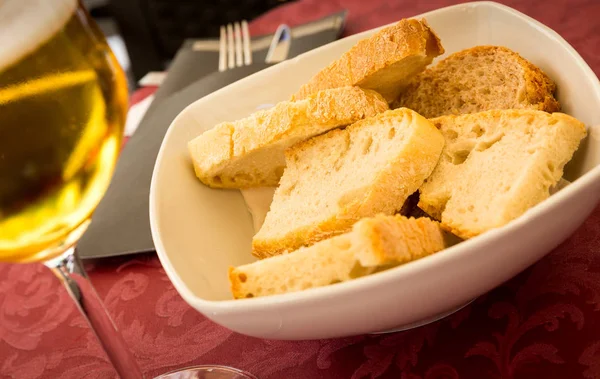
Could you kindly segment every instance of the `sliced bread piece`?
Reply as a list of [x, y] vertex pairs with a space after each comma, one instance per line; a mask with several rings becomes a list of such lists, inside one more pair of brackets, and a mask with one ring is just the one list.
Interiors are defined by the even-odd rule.
[[550, 189], [560, 181], [564, 166], [572, 157], [586, 133], [585, 125], [572, 117], [564, 114], [530, 110], [494, 110], [479, 113], [456, 116], [444, 116], [430, 120], [442, 131], [446, 141], [439, 163], [420, 191], [419, 207], [432, 217], [440, 221], [445, 228], [462, 238], [470, 238], [494, 228], [502, 226], [521, 215], [530, 208], [549, 197]]
[[285, 164], [284, 152], [286, 148], [296, 143], [338, 127], [349, 125], [361, 119], [375, 115], [389, 109], [387, 102], [376, 92], [355, 87], [344, 87], [319, 92], [303, 100], [294, 102], [284, 101], [267, 110], [259, 111], [242, 120], [221, 123], [189, 142], [188, 146], [196, 175], [206, 185], [216, 188], [247, 188], [277, 185]]
[[287, 165], [261, 229], [253, 238], [253, 255], [262, 258], [293, 250], [348, 231], [357, 220], [381, 213], [393, 214], [400, 210], [408, 197], [418, 189], [430, 174], [437, 163], [444, 143], [443, 137], [439, 131], [430, 121], [408, 109], [396, 109], [358, 122], [342, 130], [335, 130], [291, 147], [286, 153]]
[[425, 20], [403, 19], [397, 23], [381, 30], [370, 37], [360, 41], [338, 59], [319, 72], [294, 95], [293, 99], [302, 99], [320, 90], [352, 85], [374, 90], [380, 93], [390, 102], [395, 99], [403, 88], [413, 76], [422, 71], [438, 56], [443, 54], [444, 50], [438, 37], [430, 28]]
[[249, 264], [229, 269], [229, 279], [234, 299], [263, 296], [299, 291], [346, 281], [418, 259], [444, 249], [445, 245], [445, 236], [437, 222], [426, 218], [414, 219], [397, 215], [391, 216], [378, 215], [372, 218], [366, 218], [357, 222], [349, 232], [298, 250], [291, 253], [268, 258]]
[[406, 107], [414, 110], [427, 118], [437, 117], [442, 115], [472, 113], [494, 109], [530, 109], [556, 112], [561, 108], [554, 96], [556, 88], [555, 83], [540, 69], [513, 51], [501, 46], [478, 46], [453, 54], [416, 76], [400, 95], [391, 107]]

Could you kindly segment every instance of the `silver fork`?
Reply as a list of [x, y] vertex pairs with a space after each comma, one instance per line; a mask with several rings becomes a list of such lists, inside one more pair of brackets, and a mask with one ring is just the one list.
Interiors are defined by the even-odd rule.
[[231, 23], [226, 26], [220, 26], [219, 69], [220, 72], [224, 71], [245, 65], [252, 65], [252, 57], [250, 47], [250, 40], [247, 21], [244, 20], [240, 22]]

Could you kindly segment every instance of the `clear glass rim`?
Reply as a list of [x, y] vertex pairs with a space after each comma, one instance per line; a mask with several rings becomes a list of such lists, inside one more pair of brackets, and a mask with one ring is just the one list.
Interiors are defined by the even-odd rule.
[[240, 375], [244, 376], [249, 379], [258, 379], [256, 376], [248, 372], [228, 366], [222, 365], [212, 365], [209, 364], [205, 365], [199, 365], [182, 368], [167, 372], [156, 377], [153, 379], [168, 379], [170, 375], [177, 374], [188, 372], [200, 372], [204, 371], [208, 372], [213, 371], [219, 371], [224, 373], [228, 373]]

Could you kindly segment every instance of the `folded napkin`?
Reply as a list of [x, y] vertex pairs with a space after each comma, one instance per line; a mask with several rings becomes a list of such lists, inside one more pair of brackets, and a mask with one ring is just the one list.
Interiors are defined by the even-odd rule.
[[[83, 259], [99, 258], [129, 254], [154, 250], [149, 221], [149, 187], [156, 158], [165, 133], [173, 120], [183, 109], [193, 102], [229, 84], [270, 66], [264, 62], [272, 36], [266, 36], [252, 39], [253, 64], [222, 72], [216, 72], [218, 65], [218, 41], [197, 40], [187, 41], [174, 59], [166, 77], [154, 96], [154, 100], [147, 110], [136, 131], [126, 144], [117, 163], [111, 184], [95, 212], [90, 227], [79, 243], [78, 250]], [[342, 12], [314, 22], [292, 28], [292, 41], [288, 57], [290, 58], [335, 40], [340, 36], [343, 27], [346, 12]]]
[[[158, 100], [182, 89], [201, 78], [214, 72], [217, 67], [219, 56], [219, 41], [214, 39], [187, 39], [170, 64], [169, 73], [155, 94], [153, 99]], [[343, 29], [346, 11], [343, 11], [318, 20], [291, 28], [292, 40], [288, 57], [290, 58], [335, 40], [340, 36]], [[252, 63], [264, 62], [273, 36], [272, 34], [251, 38]]]

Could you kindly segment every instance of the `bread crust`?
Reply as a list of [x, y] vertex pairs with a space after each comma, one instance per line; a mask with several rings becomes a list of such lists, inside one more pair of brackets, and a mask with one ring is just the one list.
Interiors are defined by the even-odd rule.
[[[407, 107], [416, 111], [426, 117], [431, 118], [449, 114], [458, 114], [471, 113], [470, 108], [476, 107], [478, 112], [493, 109], [531, 109], [544, 111], [552, 113], [560, 111], [560, 103], [555, 99], [556, 84], [539, 68], [515, 52], [502, 46], [481, 45], [454, 53], [442, 60], [437, 65], [428, 68], [420, 74], [414, 77], [411, 82], [400, 95], [391, 105], [392, 108], [401, 107]], [[497, 102], [493, 101], [489, 104], [485, 104], [481, 94], [474, 94], [468, 98], [474, 103], [456, 104], [457, 94], [433, 89], [437, 88], [442, 89], [455, 85], [459, 88], [463, 88], [458, 82], [454, 83], [452, 80], [458, 81], [464, 79], [460, 77], [453, 79], [454, 65], [468, 57], [496, 57], [501, 54], [520, 67], [523, 73], [524, 93], [514, 93], [515, 99], [508, 99], [504, 97]], [[493, 96], [497, 91], [497, 87], [490, 84], [488, 90]], [[433, 110], [427, 104], [433, 101], [437, 109]], [[488, 71], [483, 75], [490, 75]]]
[[188, 143], [188, 147], [192, 160], [195, 173], [202, 183], [213, 188], [246, 188], [278, 185], [285, 164], [284, 153], [285, 149], [293, 144], [338, 127], [346, 126], [366, 117], [370, 117], [389, 109], [387, 102], [377, 92], [356, 87], [343, 87], [317, 92], [304, 100], [296, 102], [284, 101], [270, 109], [259, 111], [243, 119], [232, 122], [224, 122], [205, 132]]
[[[523, 109], [519, 110], [493, 110], [471, 114], [442, 116], [431, 120], [442, 132], [446, 139], [442, 158], [427, 181], [420, 189], [419, 208], [442, 223], [442, 228], [464, 239], [472, 238], [491, 229], [505, 225], [550, 196], [550, 189], [562, 178], [564, 165], [571, 160], [581, 141], [587, 134], [584, 124], [571, 116], [557, 112], [551, 114], [543, 111]], [[455, 162], [453, 157], [458, 149], [462, 151], [462, 161]]]
[[272, 295], [302, 290], [350, 280], [413, 261], [443, 250], [446, 246], [446, 241], [439, 223], [427, 218], [409, 218], [399, 215], [386, 215], [378, 214], [373, 217], [360, 219], [347, 233], [319, 242], [312, 246], [301, 248], [288, 254], [276, 256], [242, 266], [229, 268], [228, 275], [231, 291], [235, 299]]
[[319, 72], [304, 85], [292, 96], [292, 100], [299, 100], [305, 98], [311, 94], [324, 89], [353, 85], [375, 90], [380, 93], [389, 102], [395, 99], [411, 77], [420, 72], [438, 56], [444, 53], [444, 49], [439, 38], [424, 19], [402, 19], [396, 24], [381, 30], [370, 37], [360, 41], [338, 59]]
[[[324, 182], [331, 180], [330, 172], [321, 171], [318, 178], [301, 176], [305, 171], [297, 173], [286, 170], [280, 186], [276, 191], [273, 202], [263, 225], [253, 239], [253, 253], [256, 257], [263, 258], [288, 252], [346, 232], [351, 229], [352, 225], [363, 217], [369, 217], [381, 212], [391, 214], [398, 212], [408, 197], [416, 191], [430, 174], [437, 163], [443, 146], [443, 138], [437, 129], [427, 120], [411, 110], [405, 108], [385, 112], [376, 116], [359, 121], [343, 130], [335, 130], [295, 145], [286, 151], [286, 159], [288, 166], [303, 167], [309, 164], [313, 152], [318, 150], [320, 146], [328, 146], [328, 140], [334, 140], [337, 144], [335, 149], [343, 149], [342, 143], [349, 144], [363, 128], [384, 125], [410, 125], [404, 138], [394, 150], [385, 165], [371, 168], [377, 171], [372, 182], [357, 185], [349, 183], [347, 188], [340, 188], [337, 199], [327, 215], [319, 216], [319, 221], [304, 225], [301, 221], [295, 225], [291, 219], [285, 226], [286, 230], [284, 235], [274, 235], [274, 225], [279, 225], [279, 207], [290, 200], [284, 200], [285, 185], [289, 182], [318, 180]], [[356, 170], [362, 169], [365, 163], [360, 158], [355, 162], [346, 157], [347, 167], [352, 167]], [[349, 177], [345, 180], [354, 182], [354, 178]]]

